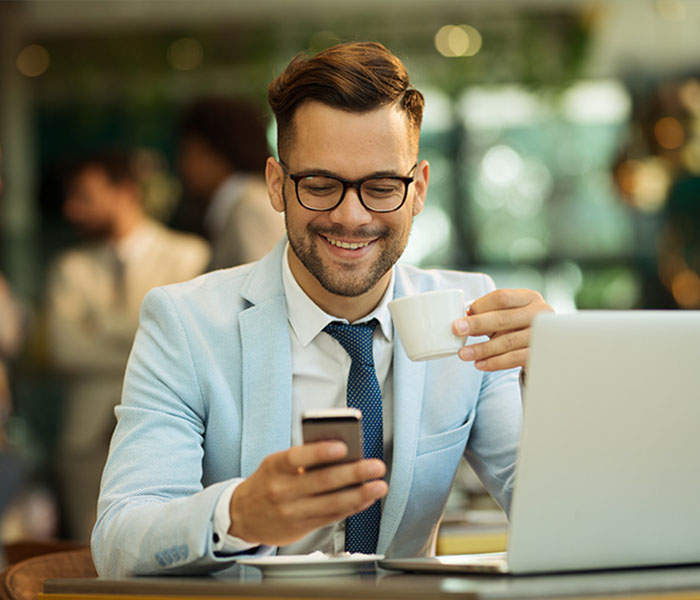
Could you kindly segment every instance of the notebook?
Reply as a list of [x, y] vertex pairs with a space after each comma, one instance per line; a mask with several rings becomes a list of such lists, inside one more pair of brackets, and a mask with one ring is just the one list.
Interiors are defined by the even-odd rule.
[[569, 315], [541, 315], [534, 321], [524, 400], [523, 426], [511, 506], [507, 553], [384, 560], [379, 564], [386, 568], [414, 571], [528, 574], [700, 563], [700, 311], [583, 311]]

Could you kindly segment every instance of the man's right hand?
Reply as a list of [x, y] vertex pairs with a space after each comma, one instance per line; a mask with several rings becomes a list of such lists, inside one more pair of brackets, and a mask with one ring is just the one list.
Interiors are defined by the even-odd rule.
[[373, 459], [332, 465], [310, 470], [313, 466], [340, 461], [347, 453], [346, 444], [335, 440], [301, 445], [267, 456], [256, 471], [236, 488], [231, 499], [230, 508], [231, 523], [229, 534], [251, 543], [278, 546], [292, 543], [314, 530], [364, 510], [389, 492], [387, 483], [378, 479], [386, 473], [386, 466], [381, 460]]

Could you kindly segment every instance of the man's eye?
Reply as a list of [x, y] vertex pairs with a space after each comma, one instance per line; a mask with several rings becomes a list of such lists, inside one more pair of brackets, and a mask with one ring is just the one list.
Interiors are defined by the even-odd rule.
[[384, 196], [396, 194], [400, 187], [394, 183], [373, 183], [371, 184], [365, 185], [363, 189], [369, 194], [375, 196]]
[[316, 195], [321, 195], [330, 194], [336, 192], [339, 186], [337, 182], [328, 179], [315, 177], [309, 177], [309, 178], [301, 182], [301, 186], [304, 192]]
[[326, 194], [331, 193], [335, 190], [335, 186], [325, 185], [305, 185], [304, 190], [310, 193], [318, 195]]

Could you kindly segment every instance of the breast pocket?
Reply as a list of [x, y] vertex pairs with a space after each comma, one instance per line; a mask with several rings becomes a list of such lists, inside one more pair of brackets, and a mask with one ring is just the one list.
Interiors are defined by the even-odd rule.
[[452, 447], [466, 441], [473, 422], [473, 410], [464, 424], [454, 429], [428, 436], [421, 437], [417, 443], [417, 457]]

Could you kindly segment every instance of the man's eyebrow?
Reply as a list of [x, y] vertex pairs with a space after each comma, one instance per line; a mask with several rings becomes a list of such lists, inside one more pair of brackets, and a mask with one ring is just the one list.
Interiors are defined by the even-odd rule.
[[[321, 168], [307, 168], [295, 172], [292, 174], [305, 176], [312, 175], [321, 175], [334, 177], [346, 180], [347, 178], [335, 172]], [[357, 179], [363, 179], [377, 177], [404, 177], [405, 173], [394, 170], [382, 170], [366, 174]]]

